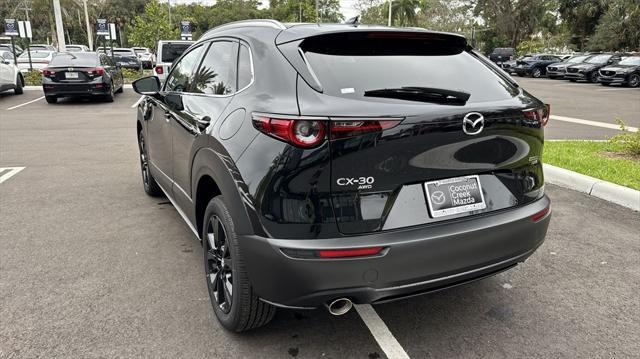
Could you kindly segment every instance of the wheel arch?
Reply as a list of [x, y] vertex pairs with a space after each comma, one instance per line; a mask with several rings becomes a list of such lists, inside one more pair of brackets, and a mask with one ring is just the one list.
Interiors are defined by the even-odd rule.
[[203, 148], [195, 154], [192, 166], [192, 193], [194, 222], [200, 238], [202, 234], [202, 229], [204, 212], [210, 200], [216, 196], [223, 195], [225, 199], [225, 203], [233, 219], [236, 233], [241, 234], [257, 234], [262, 232], [254, 221], [249, 218], [256, 215], [251, 213], [255, 208], [247, 193], [246, 186], [231, 158], [210, 148]]

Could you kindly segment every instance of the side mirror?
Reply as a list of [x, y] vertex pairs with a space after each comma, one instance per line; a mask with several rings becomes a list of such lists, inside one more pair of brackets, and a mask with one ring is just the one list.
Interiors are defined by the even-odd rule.
[[176, 111], [176, 112], [185, 110], [184, 109], [184, 108], [181, 95], [177, 93], [170, 93], [165, 96], [164, 100], [167, 105], [172, 111]]
[[160, 81], [157, 76], [147, 76], [149, 77], [144, 77], [137, 80], [132, 83], [132, 88], [133, 86], [134, 91], [142, 95], [156, 96], [160, 91], [161, 86]]

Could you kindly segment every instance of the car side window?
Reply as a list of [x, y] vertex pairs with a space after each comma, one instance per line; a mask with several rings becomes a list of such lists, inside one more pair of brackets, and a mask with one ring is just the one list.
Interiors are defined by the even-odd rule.
[[225, 41], [216, 41], [211, 44], [194, 78], [194, 83], [193, 92], [216, 95], [228, 95], [235, 92], [238, 46], [237, 42]]
[[242, 89], [246, 87], [250, 84], [253, 79], [254, 74], [253, 73], [252, 60], [249, 48], [246, 46], [241, 44], [239, 49], [238, 70], [238, 89]]
[[201, 60], [204, 47], [200, 46], [193, 49], [183, 56], [181, 60], [172, 66], [172, 70], [166, 82], [165, 91], [176, 92], [198, 92], [193, 90], [196, 81], [195, 72]]

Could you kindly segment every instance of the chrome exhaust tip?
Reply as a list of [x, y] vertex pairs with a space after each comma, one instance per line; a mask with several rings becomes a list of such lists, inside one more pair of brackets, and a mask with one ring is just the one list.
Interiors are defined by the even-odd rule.
[[330, 313], [333, 315], [338, 316], [345, 314], [354, 306], [350, 299], [346, 298], [339, 298], [325, 305]]

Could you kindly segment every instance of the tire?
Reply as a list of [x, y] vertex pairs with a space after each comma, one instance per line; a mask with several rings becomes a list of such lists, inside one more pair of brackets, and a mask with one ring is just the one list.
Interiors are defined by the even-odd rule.
[[232, 218], [225, 204], [223, 196], [217, 196], [210, 201], [205, 211], [202, 230], [203, 258], [207, 287], [214, 312], [221, 325], [230, 331], [241, 332], [263, 326], [272, 320], [275, 314], [276, 308], [269, 304], [261, 301], [254, 292], [247, 274], [242, 252], [238, 242]]
[[627, 86], [632, 87], [640, 87], [640, 74], [631, 74], [627, 83]]
[[14, 93], [17, 95], [23, 94], [24, 90], [23, 88], [24, 84], [22, 76], [19, 74], [18, 73], [16, 80], [16, 86], [14, 90]]
[[535, 68], [532, 72], [531, 76], [534, 78], [540, 78], [542, 76], [542, 72], [540, 68]]
[[114, 92], [113, 83], [112, 81], [110, 88], [109, 93], [104, 96], [104, 100], [107, 102], [113, 102], [114, 100]]
[[588, 75], [588, 78], [589, 82], [594, 83], [598, 83], [598, 73], [595, 71]]
[[138, 134], [138, 139], [140, 159], [142, 180], [143, 180], [143, 187], [146, 194], [152, 197], [159, 197], [163, 195], [163, 191], [159, 186], [152, 175], [149, 169], [148, 154], [147, 150], [146, 143], [143, 132], [141, 130]]
[[45, 96], [46, 103], [53, 104], [57, 103], [58, 98], [54, 96]]

